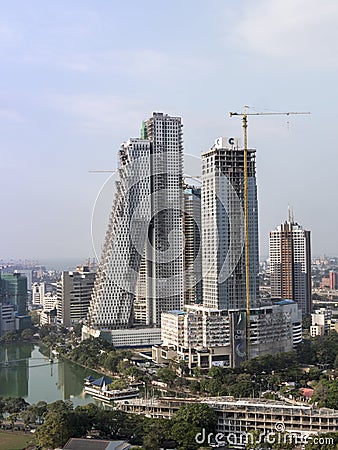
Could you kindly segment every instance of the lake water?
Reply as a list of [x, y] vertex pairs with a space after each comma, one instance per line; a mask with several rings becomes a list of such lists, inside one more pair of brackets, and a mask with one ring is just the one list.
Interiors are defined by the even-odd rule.
[[[69, 361], [60, 359], [54, 359], [53, 365], [49, 361], [49, 350], [41, 348], [35, 344], [21, 344], [0, 345], [0, 397], [23, 397], [28, 403], [34, 403], [43, 400], [49, 403], [59, 400], [71, 400], [75, 406], [91, 403], [99, 403], [83, 391], [83, 383], [86, 376], [91, 375], [98, 378], [102, 375], [92, 371], [81, 367]], [[5, 357], [7, 348], [8, 366], [4, 364], [6, 356]]]

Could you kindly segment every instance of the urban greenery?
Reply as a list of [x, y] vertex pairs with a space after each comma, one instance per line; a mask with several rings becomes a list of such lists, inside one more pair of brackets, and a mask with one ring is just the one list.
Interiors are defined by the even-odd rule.
[[[154, 380], [162, 381], [168, 390], [181, 395], [205, 395], [218, 396], [228, 395], [236, 397], [258, 397], [263, 396], [274, 399], [282, 398], [286, 396], [301, 400], [302, 395], [299, 389], [303, 387], [310, 387], [315, 389], [312, 401], [320, 406], [324, 406], [338, 409], [337, 381], [334, 370], [338, 368], [338, 334], [334, 331], [328, 335], [305, 340], [298, 347], [296, 352], [260, 356], [242, 364], [240, 368], [214, 367], [206, 374], [198, 370], [194, 370], [194, 377], [186, 377], [187, 367], [185, 362], [170, 361], [169, 366], [155, 369], [152, 374], [148, 370], [143, 370], [133, 364], [133, 353], [129, 350], [116, 349], [104, 340], [92, 338], [79, 342], [74, 334], [74, 340], [62, 345], [58, 349], [61, 355], [68, 358], [77, 363], [89, 368], [94, 368], [118, 379], [113, 386], [125, 386], [127, 381], [142, 381], [146, 384], [150, 384]], [[60, 338], [47, 328], [39, 330], [43, 336], [42, 341], [54, 347]]]
[[19, 421], [26, 427], [37, 427], [33, 439], [35, 446], [41, 449], [51, 449], [63, 446], [72, 437], [85, 437], [90, 434], [99, 438], [112, 439], [125, 439], [135, 445], [143, 447], [149, 450], [158, 450], [163, 441], [172, 439], [178, 443], [178, 448], [184, 450], [194, 450], [199, 447], [195, 440], [195, 436], [203, 427], [208, 432], [214, 432], [217, 420], [215, 412], [204, 404], [193, 404], [182, 407], [171, 420], [147, 418], [143, 416], [130, 414], [117, 410], [104, 410], [93, 404], [73, 408], [72, 402], [57, 401], [50, 404], [42, 402], [32, 405], [27, 404], [23, 399], [1, 399], [0, 404], [1, 418], [14, 428]]

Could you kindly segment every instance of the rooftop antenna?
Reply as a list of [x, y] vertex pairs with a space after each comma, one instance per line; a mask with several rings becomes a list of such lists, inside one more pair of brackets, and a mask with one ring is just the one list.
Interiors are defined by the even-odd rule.
[[288, 222], [291, 223], [291, 214], [290, 205], [288, 205]]

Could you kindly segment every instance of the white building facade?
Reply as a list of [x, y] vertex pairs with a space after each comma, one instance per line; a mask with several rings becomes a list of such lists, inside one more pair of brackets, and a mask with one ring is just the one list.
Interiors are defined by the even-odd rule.
[[94, 284], [96, 274], [95, 272], [91, 272], [87, 266], [78, 266], [75, 271], [66, 271], [62, 272], [61, 279], [57, 284], [57, 324], [64, 327], [70, 327], [79, 322], [84, 320], [87, 316], [89, 306]]
[[[172, 359], [185, 361], [189, 370], [198, 367], [205, 369], [209, 369], [213, 366], [237, 367], [246, 360], [245, 348], [246, 344], [245, 325], [245, 310], [220, 310], [196, 305], [186, 308], [186, 311], [172, 311], [162, 314], [161, 345], [152, 347], [153, 360], [160, 364]], [[285, 300], [277, 303], [250, 309], [250, 345], [252, 358], [266, 354], [272, 354], [292, 351], [302, 340], [301, 312], [295, 302]]]
[[[141, 139], [133, 138], [122, 144], [120, 149], [117, 187], [90, 306], [86, 330], [92, 334], [101, 331], [106, 334], [110, 330], [111, 338], [115, 336], [114, 330], [150, 327], [155, 329], [143, 333], [153, 334], [159, 342], [159, 334], [156, 330], [160, 325], [161, 312], [183, 307], [183, 288], [182, 185], [182, 126], [180, 117], [173, 117], [160, 113], [153, 113], [152, 117], [143, 123]], [[127, 338], [136, 345], [136, 340]], [[136, 335], [142, 332], [135, 331]]]
[[[245, 245], [244, 198], [244, 150], [240, 148], [238, 139], [221, 137], [217, 139], [212, 148], [202, 154], [202, 257], [203, 279], [203, 303], [206, 307], [218, 309], [238, 309], [245, 308], [246, 296]], [[255, 150], [247, 149], [248, 167], [248, 213], [250, 305], [255, 307], [258, 295], [258, 278], [259, 266], [258, 243], [258, 211], [255, 162]]]

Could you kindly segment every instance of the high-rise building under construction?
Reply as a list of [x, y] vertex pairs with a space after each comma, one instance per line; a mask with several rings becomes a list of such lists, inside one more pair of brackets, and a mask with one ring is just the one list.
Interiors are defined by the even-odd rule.
[[[221, 310], [238, 309], [246, 309], [246, 281], [244, 195], [244, 150], [238, 146], [238, 139], [221, 137], [217, 139], [214, 145], [207, 151], [202, 154], [202, 230], [203, 302], [204, 306]], [[256, 151], [248, 148], [247, 153], [248, 238], [249, 248], [248, 254], [250, 303], [250, 307], [255, 307], [257, 302], [259, 287], [258, 281], [259, 263], [258, 234], [258, 208], [256, 178], [255, 155]]]

